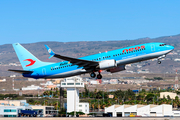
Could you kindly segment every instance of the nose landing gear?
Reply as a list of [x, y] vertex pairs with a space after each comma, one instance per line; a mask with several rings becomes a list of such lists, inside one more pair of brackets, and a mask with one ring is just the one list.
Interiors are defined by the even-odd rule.
[[161, 62], [162, 61], [158, 60], [158, 64], [161, 64]]
[[158, 57], [158, 64], [161, 64], [161, 59], [166, 57], [166, 55], [161, 55], [163, 56]]

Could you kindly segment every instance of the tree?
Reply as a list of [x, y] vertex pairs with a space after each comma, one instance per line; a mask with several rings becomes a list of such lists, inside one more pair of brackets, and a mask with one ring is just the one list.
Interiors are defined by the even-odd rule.
[[153, 100], [154, 94], [150, 93], [145, 97], [145, 100], [147, 100], [147, 102], [151, 102]]
[[175, 98], [176, 103], [177, 102], [179, 102], [179, 97], [177, 95]]
[[154, 77], [154, 80], [163, 80], [163, 78], [159, 77]]
[[34, 104], [34, 99], [29, 99], [28, 102], [30, 104]]
[[167, 99], [170, 100], [171, 100], [170, 96], [168, 95], [167, 94]]

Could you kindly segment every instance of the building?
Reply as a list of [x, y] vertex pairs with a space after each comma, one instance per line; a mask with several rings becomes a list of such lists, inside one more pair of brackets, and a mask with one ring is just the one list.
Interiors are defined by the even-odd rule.
[[[87, 110], [85, 109], [86, 107], [83, 107], [85, 104], [85, 106], [88, 104], [89, 107], [89, 103], [83, 103], [79, 103], [79, 88], [83, 88], [84, 87], [84, 83], [81, 77], [75, 76], [74, 77], [70, 77], [63, 79], [65, 80], [61, 82], [61, 87], [66, 88], [67, 90], [67, 112], [78, 111], [79, 111], [79, 108], [82, 112]], [[84, 113], [87, 113], [88, 114], [89, 109], [87, 112]], [[79, 105], [81, 106], [83, 106], [81, 107], [79, 107]]]
[[28, 78], [28, 81], [45, 81], [45, 79], [40, 79]]
[[109, 84], [109, 80], [104, 80], [103, 79], [102, 84]]
[[114, 95], [108, 95], [108, 99], [109, 98], [113, 99], [114, 97]]
[[32, 112], [32, 110], [31, 105], [30, 107], [28, 103], [26, 103], [26, 100], [0, 100], [0, 117], [18, 117], [21, 112], [21, 110], [27, 110]]
[[169, 92], [160, 92], [160, 98], [164, 98], [163, 97], [167, 98], [168, 94], [169, 95], [171, 99], [175, 99], [176, 96], [180, 97], [175, 93]]
[[41, 106], [35, 105], [37, 106], [31, 106], [32, 109], [38, 113], [39, 113], [40, 117], [52, 117], [58, 114], [58, 110], [53, 107], [55, 106]]
[[26, 100], [0, 100], [0, 105], [1, 105], [5, 106], [3, 105], [8, 106], [22, 106], [26, 105], [27, 107]]
[[65, 79], [52, 79], [53, 84], [60, 84], [62, 80], [63, 81]]
[[0, 106], [0, 117], [18, 117], [19, 111], [20, 110], [32, 110], [32, 108], [31, 107], [23, 106]]
[[[59, 110], [55, 110], [54, 106], [44, 106], [38, 105], [34, 106], [30, 105], [25, 101], [27, 100], [0, 100], [0, 117], [18, 117], [20, 115], [24, 115], [28, 112], [32, 114], [33, 116], [35, 112], [39, 117], [51, 117], [55, 115], [57, 115], [58, 111]], [[30, 115], [29, 113], [28, 116]]]
[[81, 102], [80, 104], [79, 102], [79, 111], [85, 113], [85, 114], [89, 114], [89, 103], [85, 103]]
[[129, 117], [131, 115], [145, 117], [155, 117], [172, 116], [180, 116], [180, 111], [172, 111], [172, 105], [163, 104], [161, 105], [113, 105], [109, 107], [105, 107], [105, 113], [109, 115], [109, 116], [116, 117]]
[[0, 79], [0, 82], [6, 82], [6, 79], [2, 79], [1, 81]]
[[57, 87], [57, 85], [53, 85], [55, 84], [51, 81], [47, 81], [46, 83], [41, 83], [39, 84], [45, 87], [46, 88], [50, 88], [48, 89], [55, 88]]
[[102, 80], [100, 79], [96, 79], [97, 83], [100, 84], [102, 83]]
[[22, 87], [22, 90], [36, 90], [43, 89], [43, 88], [39, 86], [31, 85], [32, 86]]
[[118, 80], [116, 79], [112, 79], [108, 82], [110, 82], [110, 84], [118, 84]]
[[90, 80], [90, 82], [88, 82], [92, 85], [95, 84], [99, 84], [99, 82], [95, 80]]

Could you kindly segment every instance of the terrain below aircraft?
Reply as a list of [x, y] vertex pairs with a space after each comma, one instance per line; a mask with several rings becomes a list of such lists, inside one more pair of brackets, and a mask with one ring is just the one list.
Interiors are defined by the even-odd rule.
[[95, 78], [96, 76], [95, 72], [98, 72], [97, 78], [102, 79], [101, 70], [105, 70], [112, 73], [121, 71], [125, 70], [125, 65], [133, 63], [151, 59], [156, 58], [158, 59], [158, 63], [161, 64], [161, 59], [165, 57], [170, 52], [174, 49], [174, 47], [163, 43], [149, 43], [137, 45], [110, 51], [105, 51], [107, 52], [92, 55], [79, 58], [74, 58], [61, 55], [57, 54], [54, 52], [46, 45], [45, 46], [50, 55], [50, 57], [48, 58], [55, 57], [66, 61], [57, 63], [45, 62], [40, 61], [40, 60], [33, 55], [31, 53], [18, 43], [14, 43], [13, 46], [16, 53], [22, 66], [23, 70], [15, 70], [9, 69], [9, 71], [17, 72], [22, 74], [25, 77], [29, 77], [38, 79], [39, 78], [61, 78], [73, 76], [82, 74], [89, 73], [92, 78]]

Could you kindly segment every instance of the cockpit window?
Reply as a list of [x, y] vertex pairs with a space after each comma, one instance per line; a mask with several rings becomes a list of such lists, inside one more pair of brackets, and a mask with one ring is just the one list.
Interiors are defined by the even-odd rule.
[[158, 46], [165, 46], [167, 44], [161, 44]]

